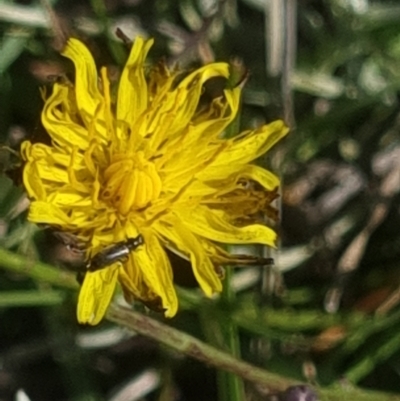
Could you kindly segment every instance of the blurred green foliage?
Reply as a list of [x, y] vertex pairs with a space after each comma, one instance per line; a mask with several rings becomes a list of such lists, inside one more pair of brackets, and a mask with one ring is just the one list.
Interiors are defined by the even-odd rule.
[[[76, 326], [75, 317], [74, 273], [77, 263], [51, 234], [26, 222], [27, 203], [20, 185], [20, 162], [8, 148], [16, 151], [24, 138], [42, 140], [40, 87], [49, 90], [54, 77], [65, 72], [71, 74], [71, 65], [58, 54], [61, 35], [81, 37], [91, 48], [100, 64], [120, 68], [127, 54], [115, 32], [118, 27], [130, 38], [138, 34], [155, 37], [152, 59], [164, 57], [186, 69], [214, 60], [227, 60], [239, 57], [251, 76], [244, 90], [241, 126], [251, 127], [276, 118], [292, 116], [292, 135], [267, 159], [282, 177], [281, 216], [281, 251], [274, 254], [277, 269], [232, 269], [229, 281], [236, 285], [219, 300], [204, 300], [194, 288], [180, 288], [181, 312], [170, 324], [271, 371], [322, 386], [341, 384], [400, 394], [400, 307], [400, 241], [399, 176], [400, 166], [399, 101], [400, 79], [400, 4], [395, 1], [350, 0], [283, 2], [282, 14], [276, 14], [272, 1], [250, 0], [192, 0], [72, 1], [60, 0], [52, 4], [54, 15], [50, 18], [47, 10], [35, 2], [0, 2], [0, 142], [6, 146], [0, 149], [0, 266], [0, 315], [1, 399], [14, 401], [18, 389], [24, 389], [31, 400], [117, 400], [118, 390], [141, 373], [157, 367], [161, 377], [145, 400], [186, 400], [240, 399], [244, 387], [228, 393], [217, 392], [214, 372], [198, 363], [178, 356], [142, 338], [118, 334], [115, 341], [101, 342], [101, 336], [114, 328], [106, 321], [96, 330]], [[275, 56], [282, 65], [274, 77], [266, 67]], [[255, 400], [263, 398], [255, 389], [245, 388]], [[283, 51], [274, 56], [272, 47], [282, 46]], [[294, 13], [296, 25], [288, 16]]]

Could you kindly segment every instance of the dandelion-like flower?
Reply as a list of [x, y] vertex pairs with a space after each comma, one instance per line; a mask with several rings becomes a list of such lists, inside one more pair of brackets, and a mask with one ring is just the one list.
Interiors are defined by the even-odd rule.
[[119, 281], [128, 302], [136, 299], [151, 303], [158, 302], [167, 317], [175, 316], [178, 306], [171, 266], [165, 250], [169, 249], [185, 256], [190, 260], [194, 274], [203, 292], [209, 297], [222, 289], [219, 265], [236, 261], [236, 257], [224, 251], [221, 244], [242, 244], [255, 243], [274, 246], [276, 233], [262, 223], [262, 217], [273, 217], [275, 211], [270, 205], [280, 181], [274, 174], [250, 162], [267, 152], [288, 130], [281, 120], [225, 140], [222, 133], [235, 117], [238, 110], [241, 88], [226, 89], [221, 96], [210, 101], [207, 105], [200, 101], [205, 81], [215, 77], [229, 78], [228, 64], [213, 62], [185, 76], [160, 64], [147, 71], [143, 65], [153, 41], [136, 38], [121, 76], [117, 92], [112, 91], [106, 68], [102, 68], [98, 77], [95, 63], [88, 49], [77, 39], [69, 39], [63, 54], [74, 62], [76, 73], [75, 85], [67, 81], [55, 83], [51, 95], [46, 99], [41, 120], [51, 139], [51, 145], [24, 141], [21, 151], [25, 163], [23, 181], [31, 201], [29, 216], [30, 221], [49, 225], [74, 236], [87, 247], [86, 256], [88, 260], [109, 246], [141, 235], [145, 243], [130, 252], [127, 258], [115, 261], [101, 270], [87, 272], [79, 294], [77, 315], [80, 323], [97, 324], [103, 317]]

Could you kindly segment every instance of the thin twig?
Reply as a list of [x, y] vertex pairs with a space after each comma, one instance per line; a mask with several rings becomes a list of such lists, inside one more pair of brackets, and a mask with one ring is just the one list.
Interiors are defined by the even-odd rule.
[[273, 392], [277, 392], [284, 391], [287, 387], [300, 384], [297, 380], [288, 379], [261, 369], [227, 354], [220, 350], [202, 342], [196, 338], [139, 313], [125, 308], [112, 306], [107, 313], [107, 318], [112, 321], [132, 330], [140, 334], [153, 339], [162, 344], [169, 346], [185, 355], [192, 357], [216, 368], [224, 370], [235, 374], [249, 381], [266, 388]]
[[[278, 375], [252, 365], [236, 358], [200, 341], [196, 338], [139, 313], [133, 311], [127, 308], [111, 306], [107, 314], [107, 318], [111, 321], [142, 335], [151, 338], [161, 344], [168, 346], [185, 355], [201, 361], [212, 367], [230, 372], [269, 391], [271, 393], [275, 393], [285, 391], [289, 386], [304, 385], [295, 380]], [[344, 383], [344, 384], [322, 389], [315, 389], [319, 395], [320, 399], [326, 401], [340, 401], [344, 400], [361, 401], [400, 401], [400, 395], [389, 394], [379, 392], [365, 391]]]

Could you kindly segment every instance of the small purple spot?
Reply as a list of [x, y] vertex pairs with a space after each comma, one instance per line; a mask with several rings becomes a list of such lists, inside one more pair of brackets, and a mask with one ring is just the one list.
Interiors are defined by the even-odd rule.
[[318, 401], [317, 395], [316, 394], [310, 387], [303, 385], [300, 385], [296, 386], [292, 386], [287, 389], [283, 395], [282, 401]]

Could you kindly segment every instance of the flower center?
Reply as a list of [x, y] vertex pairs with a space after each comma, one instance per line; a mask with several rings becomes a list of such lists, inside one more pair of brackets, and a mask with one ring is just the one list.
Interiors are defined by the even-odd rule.
[[122, 154], [117, 154], [113, 156], [113, 161], [104, 172], [104, 187], [101, 194], [103, 200], [112, 204], [121, 214], [126, 215], [129, 211], [143, 208], [149, 205], [150, 202], [158, 198], [160, 194], [162, 185], [160, 178], [153, 163], [145, 160], [143, 152], [138, 152], [132, 155]]

